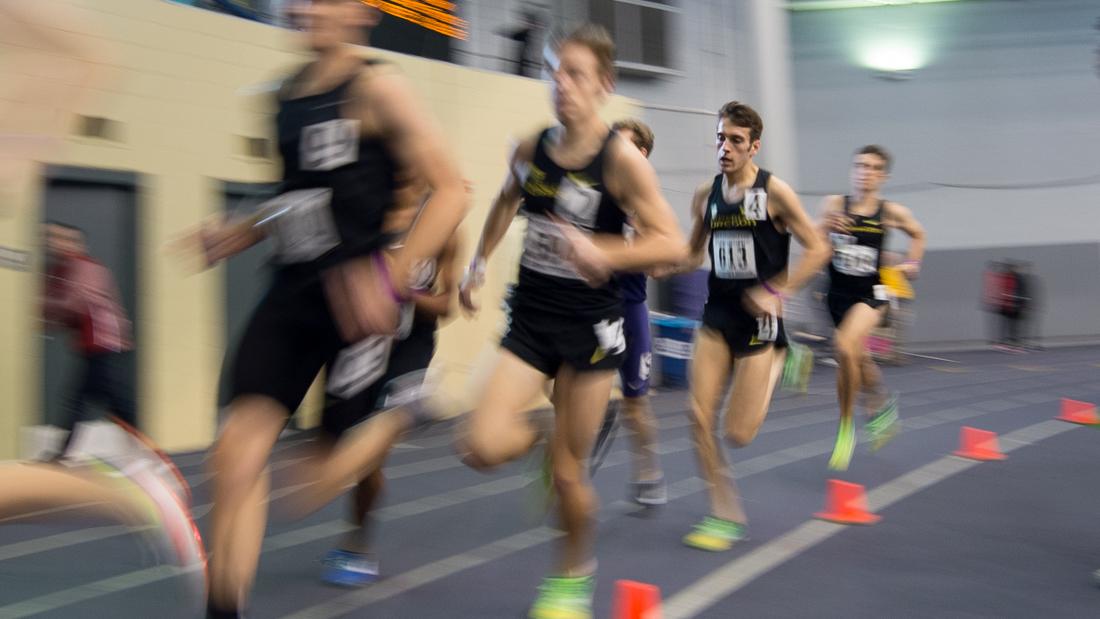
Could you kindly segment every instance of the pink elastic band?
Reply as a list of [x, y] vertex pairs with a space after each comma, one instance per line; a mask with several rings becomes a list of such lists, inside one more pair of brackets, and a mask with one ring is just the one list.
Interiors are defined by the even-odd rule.
[[393, 285], [387, 266], [380, 253], [376, 252], [373, 256], [376, 266], [380, 273], [384, 283], [392, 299], [398, 304], [403, 304], [407, 303], [412, 299], [401, 297]]
[[769, 283], [765, 281], [762, 281], [761, 284], [764, 289], [768, 292], [774, 296], [778, 297], [783, 298], [783, 295], [778, 291], [769, 285]]

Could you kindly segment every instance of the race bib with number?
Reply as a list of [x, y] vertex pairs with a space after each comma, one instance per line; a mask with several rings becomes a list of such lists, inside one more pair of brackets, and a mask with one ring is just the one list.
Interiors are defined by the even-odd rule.
[[330, 209], [332, 191], [328, 188], [316, 188], [287, 192], [268, 201], [261, 206], [265, 215], [260, 224], [268, 228], [275, 242], [277, 260], [286, 263], [308, 262], [315, 259], [339, 245], [340, 239]]
[[838, 272], [852, 276], [868, 276], [877, 273], [878, 249], [861, 245], [849, 244], [835, 246], [833, 258], [833, 266]]
[[301, 169], [308, 171], [329, 171], [356, 162], [358, 157], [360, 128], [360, 121], [352, 119], [334, 119], [304, 127], [302, 131], [299, 156]]
[[768, 314], [763, 316], [757, 317], [757, 330], [756, 339], [762, 342], [772, 342], [776, 341], [778, 332], [778, 318], [774, 315]]
[[767, 219], [767, 194], [765, 190], [761, 188], [751, 188], [746, 191], [743, 203], [743, 212], [746, 218], [757, 221], [763, 221]]
[[326, 391], [334, 396], [344, 399], [350, 399], [382, 377], [386, 370], [393, 340], [391, 336], [373, 335], [341, 350], [329, 370]]
[[567, 257], [567, 244], [557, 225], [544, 215], [530, 215], [528, 220], [521, 265], [543, 274], [562, 278], [583, 280]]
[[715, 273], [717, 277], [725, 279], [754, 279], [757, 275], [754, 240], [751, 232], [742, 230], [720, 230], [712, 233], [712, 239]]

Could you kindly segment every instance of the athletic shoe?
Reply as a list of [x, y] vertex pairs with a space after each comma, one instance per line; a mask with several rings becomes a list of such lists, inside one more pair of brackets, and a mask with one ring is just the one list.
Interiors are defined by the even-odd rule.
[[377, 581], [379, 577], [378, 562], [369, 560], [368, 555], [344, 550], [333, 549], [328, 552], [322, 560], [323, 567], [322, 580], [331, 585], [346, 587], [361, 587]]
[[781, 381], [781, 388], [798, 393], [806, 393], [812, 372], [814, 360], [813, 351], [807, 346], [793, 342], [791, 342], [785, 357]]
[[854, 425], [850, 417], [848, 418], [842, 418], [838, 427], [838, 431], [834, 450], [828, 464], [828, 469], [836, 471], [846, 471], [850, 464], [856, 443], [856, 437]]
[[693, 548], [713, 552], [719, 552], [728, 550], [737, 542], [746, 538], [745, 525], [729, 520], [706, 515], [703, 520], [696, 524], [691, 532], [683, 538], [683, 543]]
[[899, 423], [898, 402], [896, 394], [891, 394], [882, 407], [872, 415], [865, 425], [865, 431], [867, 439], [871, 444], [872, 452], [880, 449], [896, 436], [899, 430]]
[[663, 477], [652, 480], [640, 481], [635, 481], [631, 483], [631, 497], [634, 502], [645, 507], [649, 507], [663, 505], [667, 503], [667, 489]]
[[591, 575], [578, 577], [545, 577], [539, 588], [539, 594], [528, 614], [529, 619], [592, 619], [592, 601], [595, 583], [595, 577]]

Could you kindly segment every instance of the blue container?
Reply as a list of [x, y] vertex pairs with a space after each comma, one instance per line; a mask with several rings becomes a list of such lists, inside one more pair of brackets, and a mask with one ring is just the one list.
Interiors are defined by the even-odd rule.
[[657, 315], [651, 318], [654, 329], [653, 353], [657, 361], [662, 387], [683, 388], [688, 385], [688, 361], [692, 355], [694, 333], [698, 326], [698, 321], [680, 317]]

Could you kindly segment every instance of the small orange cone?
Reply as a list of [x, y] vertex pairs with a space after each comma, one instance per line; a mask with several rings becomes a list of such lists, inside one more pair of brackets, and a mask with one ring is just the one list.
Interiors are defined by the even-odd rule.
[[960, 433], [960, 448], [954, 452], [954, 455], [975, 460], [984, 461], [1003, 460], [1007, 457], [1000, 451], [997, 436], [994, 432], [963, 426]]
[[616, 595], [612, 615], [613, 619], [660, 619], [660, 592], [658, 586], [639, 582], [619, 579], [616, 583]]
[[1061, 413], [1057, 419], [1073, 423], [1085, 425], [1095, 425], [1100, 424], [1100, 418], [1097, 414], [1096, 405], [1092, 403], [1063, 398], [1061, 399]]
[[814, 514], [817, 518], [841, 524], [874, 524], [881, 520], [881, 516], [870, 513], [867, 509], [864, 486], [835, 479], [829, 479], [828, 483], [825, 510]]

